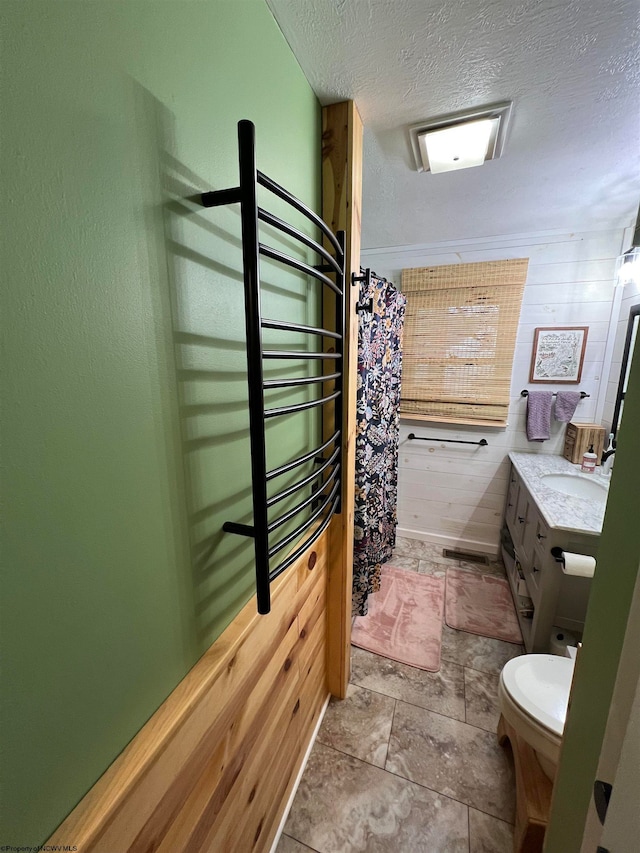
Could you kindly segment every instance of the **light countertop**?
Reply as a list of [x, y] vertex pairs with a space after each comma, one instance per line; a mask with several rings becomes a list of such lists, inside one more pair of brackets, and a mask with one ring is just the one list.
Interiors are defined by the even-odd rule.
[[[599, 466], [593, 474], [581, 473], [579, 464], [574, 464], [557, 455], [510, 452], [509, 457], [516, 470], [521, 477], [548, 525], [552, 528], [578, 533], [597, 534], [601, 533], [608, 492], [609, 478], [602, 475]], [[602, 498], [588, 499], [569, 496], [552, 489], [544, 483], [543, 475], [557, 473], [569, 474], [590, 480], [596, 480], [606, 485], [607, 489], [602, 491]]]

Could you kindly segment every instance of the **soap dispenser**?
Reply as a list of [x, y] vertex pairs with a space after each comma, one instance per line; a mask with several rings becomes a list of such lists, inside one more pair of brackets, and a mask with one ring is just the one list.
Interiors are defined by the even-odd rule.
[[590, 473], [594, 473], [596, 466], [597, 459], [597, 455], [594, 451], [593, 443], [589, 448], [589, 451], [584, 454], [582, 459], [581, 470], [583, 472]]

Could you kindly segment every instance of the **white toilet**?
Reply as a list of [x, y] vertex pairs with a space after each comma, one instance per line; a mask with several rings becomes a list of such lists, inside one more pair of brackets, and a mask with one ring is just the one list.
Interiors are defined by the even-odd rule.
[[526, 743], [535, 751], [540, 765], [546, 776], [553, 781], [558, 763], [574, 667], [574, 659], [548, 654], [526, 654], [508, 661], [500, 674], [499, 691], [500, 710], [504, 718], [520, 737]]

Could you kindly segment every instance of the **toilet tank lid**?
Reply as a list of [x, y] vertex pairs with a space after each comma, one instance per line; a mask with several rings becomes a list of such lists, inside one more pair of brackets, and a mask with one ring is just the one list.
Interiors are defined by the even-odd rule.
[[539, 654], [527, 654], [512, 659], [503, 668], [501, 676], [504, 685], [512, 699], [531, 717], [559, 735], [563, 733], [574, 666], [574, 660], [553, 655]]

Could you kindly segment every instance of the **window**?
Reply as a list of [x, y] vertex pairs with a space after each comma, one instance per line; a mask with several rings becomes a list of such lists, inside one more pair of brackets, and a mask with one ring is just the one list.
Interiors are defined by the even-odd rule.
[[507, 424], [513, 356], [528, 263], [528, 259], [513, 260], [406, 269], [402, 273], [402, 290], [407, 296], [404, 336], [402, 388], [400, 411], [404, 416], [426, 420], [502, 427]]

